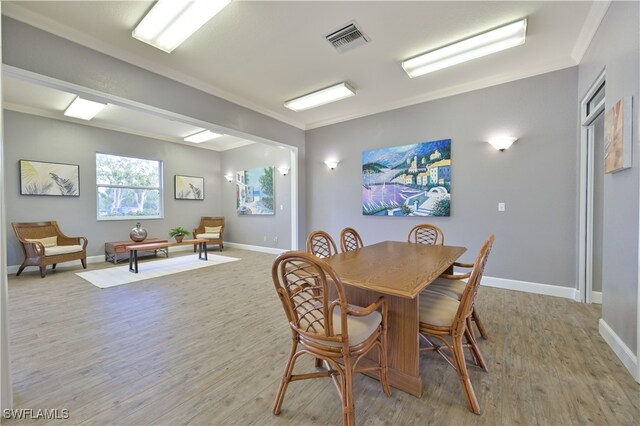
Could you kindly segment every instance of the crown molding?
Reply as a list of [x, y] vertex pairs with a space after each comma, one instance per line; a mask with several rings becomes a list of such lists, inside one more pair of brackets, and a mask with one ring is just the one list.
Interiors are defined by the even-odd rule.
[[577, 65], [581, 62], [607, 11], [611, 3], [611, 0], [606, 0], [602, 1], [594, 1], [584, 22], [571, 54]]

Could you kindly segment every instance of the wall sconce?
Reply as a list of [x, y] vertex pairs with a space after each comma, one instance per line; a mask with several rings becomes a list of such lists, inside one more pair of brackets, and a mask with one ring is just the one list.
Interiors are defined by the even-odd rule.
[[284, 176], [286, 176], [288, 173], [290, 169], [288, 167], [282, 166], [283, 167], [278, 167], [278, 171]]
[[518, 138], [513, 137], [501, 136], [499, 137], [491, 138], [488, 142], [496, 149], [502, 152], [503, 151], [511, 146], [517, 139]]
[[225, 174], [224, 177], [228, 182], [231, 182], [233, 179], [233, 175], [231, 174]]
[[339, 163], [339, 161], [335, 160], [326, 160], [324, 163], [329, 169], [334, 170], [337, 166]]

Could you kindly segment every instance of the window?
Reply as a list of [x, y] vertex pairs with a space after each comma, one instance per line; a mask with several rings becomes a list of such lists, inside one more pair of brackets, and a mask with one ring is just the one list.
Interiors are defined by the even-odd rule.
[[147, 218], [163, 218], [162, 179], [162, 161], [150, 160], [96, 153], [97, 215], [98, 220], [109, 220]]

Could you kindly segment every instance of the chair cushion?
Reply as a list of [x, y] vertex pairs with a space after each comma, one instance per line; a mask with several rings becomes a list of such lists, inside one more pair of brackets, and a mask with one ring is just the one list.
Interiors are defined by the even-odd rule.
[[455, 319], [458, 308], [460, 303], [451, 297], [427, 290], [420, 292], [419, 309], [419, 322], [429, 325], [440, 327], [451, 327]]
[[198, 234], [197, 233], [196, 238], [201, 239], [218, 239], [220, 238], [220, 234], [218, 233], [204, 233], [202, 234]]
[[53, 237], [48, 237], [37, 239], [26, 239], [26, 241], [31, 242], [38, 242], [42, 243], [45, 248], [47, 248], [52, 247], [57, 245], [57, 236], [51, 236]]
[[204, 226], [205, 234], [218, 234], [221, 232], [222, 226], [218, 226], [212, 227]]
[[45, 256], [51, 256], [79, 252], [83, 251], [83, 247], [80, 245], [63, 245], [59, 246], [49, 247], [45, 249]]
[[463, 294], [466, 287], [466, 283], [462, 281], [458, 280], [453, 280], [441, 278], [438, 278], [427, 287], [427, 290], [445, 295], [453, 298], [457, 300], [461, 300]]
[[[354, 346], [363, 342], [373, 334], [382, 322], [382, 316], [379, 311], [375, 311], [365, 316], [359, 316], [347, 315], [347, 322], [349, 342], [350, 346]], [[333, 315], [333, 321], [334, 331], [336, 335], [341, 334], [341, 312], [340, 307], [335, 307]], [[311, 339], [325, 345], [339, 347], [342, 343], [333, 342], [329, 342], [319, 339]]]

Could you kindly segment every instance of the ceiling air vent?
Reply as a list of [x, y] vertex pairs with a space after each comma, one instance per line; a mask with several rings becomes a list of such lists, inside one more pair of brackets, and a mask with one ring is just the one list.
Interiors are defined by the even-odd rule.
[[368, 39], [357, 26], [355, 22], [352, 22], [336, 30], [325, 36], [326, 39], [341, 53], [367, 43]]

